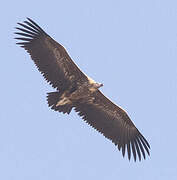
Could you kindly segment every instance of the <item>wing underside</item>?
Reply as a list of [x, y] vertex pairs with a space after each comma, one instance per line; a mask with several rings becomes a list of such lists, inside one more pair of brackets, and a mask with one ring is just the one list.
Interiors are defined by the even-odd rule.
[[124, 157], [126, 150], [127, 152], [129, 160], [131, 158], [131, 154], [133, 154], [134, 160], [136, 161], [138, 155], [138, 157], [140, 161], [143, 155], [144, 160], [146, 157], [146, 152], [149, 156], [149, 149], [150, 147], [147, 141], [143, 136], [138, 130], [132, 122], [125, 111], [119, 107], [114, 104], [108, 99], [99, 91], [98, 91], [93, 95], [95, 99], [96, 100], [92, 103], [88, 102], [80, 103], [77, 104], [75, 110], [87, 123], [93, 127], [107, 138], [111, 140], [114, 144], [118, 146], [118, 149], [121, 150]]
[[72, 82], [87, 80], [87, 78], [80, 70], [72, 60], [66, 51], [64, 47], [51, 38], [46, 32], [33, 21], [31, 19], [27, 18], [28, 20], [23, 23], [18, 23], [19, 27], [15, 28], [19, 31], [14, 34], [16, 34], [20, 36], [15, 38], [16, 39], [20, 41], [16, 43], [18, 44], [22, 47], [27, 50], [38, 69], [43, 75], [46, 80], [55, 88], [56, 88], [61, 91], [66, 89], [70, 86]]

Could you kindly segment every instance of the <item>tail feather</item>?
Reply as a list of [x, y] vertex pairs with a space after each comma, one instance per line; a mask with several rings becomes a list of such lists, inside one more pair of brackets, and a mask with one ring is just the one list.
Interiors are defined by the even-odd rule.
[[68, 104], [60, 106], [56, 106], [56, 105], [60, 99], [62, 94], [61, 92], [49, 92], [51, 93], [47, 93], [47, 99], [49, 107], [52, 107], [50, 108], [56, 111], [63, 112], [65, 115], [65, 113], [69, 114], [70, 113], [72, 109], [72, 105], [70, 104]]

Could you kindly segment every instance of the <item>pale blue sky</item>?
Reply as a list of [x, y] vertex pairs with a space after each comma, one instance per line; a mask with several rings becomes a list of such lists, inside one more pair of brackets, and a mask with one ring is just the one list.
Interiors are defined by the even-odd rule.
[[[0, 116], [0, 179], [5, 180], [75, 180], [83, 180], [98, 179], [105, 180], [124, 179], [149, 180], [158, 179], [165, 180], [177, 180], [177, 79], [177, 0], [106, 0], [92, 0], [86, 1], [82, 0], [30, 1], [5, 1], [1, 2], [0, 12], [1, 26], [0, 30], [1, 38], [1, 64], [0, 79], [1, 83], [0, 104], [1, 111]], [[22, 22], [28, 16], [35, 21], [49, 34], [56, 40], [65, 46], [70, 55], [83, 71], [95, 80], [103, 83], [102, 92], [117, 104], [124, 108], [138, 128], [151, 144], [151, 156], [141, 162], [128, 161], [127, 157], [123, 158], [121, 154], [112, 143], [85, 123], [74, 111], [68, 116], [53, 111], [47, 106], [46, 93], [54, 90], [44, 80], [26, 52], [15, 44], [13, 32], [17, 22]]]

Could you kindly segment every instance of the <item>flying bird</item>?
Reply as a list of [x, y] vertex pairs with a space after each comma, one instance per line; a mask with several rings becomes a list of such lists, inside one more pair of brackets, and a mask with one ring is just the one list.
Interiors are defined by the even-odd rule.
[[122, 152], [122, 155], [125, 156], [125, 152], [127, 152], [129, 161], [132, 155], [135, 161], [138, 158], [140, 162], [142, 158], [146, 159], [146, 154], [149, 154], [150, 145], [133, 123], [127, 114], [123, 109], [116, 105], [103, 95], [99, 89], [103, 84], [94, 81], [81, 71], [73, 61], [63, 46], [50, 37], [42, 28], [29, 18], [27, 20], [22, 23], [18, 23], [17, 32], [14, 33], [18, 35], [18, 37], [14, 38], [18, 40], [17, 44], [26, 50], [30, 55], [38, 69], [47, 81], [57, 91], [48, 93], [47, 98], [48, 104], [53, 110], [69, 114], [73, 108], [82, 119], [113, 142]]

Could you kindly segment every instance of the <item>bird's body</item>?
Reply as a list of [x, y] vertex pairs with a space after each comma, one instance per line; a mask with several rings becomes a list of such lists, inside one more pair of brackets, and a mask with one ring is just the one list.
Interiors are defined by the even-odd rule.
[[[64, 113], [68, 113], [69, 114], [73, 106], [74, 108], [77, 103], [77, 102], [81, 103], [86, 101], [90, 103], [93, 103], [95, 99], [94, 94], [98, 89], [98, 88], [102, 86], [102, 84], [90, 82], [89, 78], [88, 81], [84, 82], [76, 83], [77, 84], [72, 84], [68, 89], [63, 92], [62, 93], [58, 91], [56, 92], [48, 93], [48, 97], [47, 95], [49, 106], [52, 106], [52, 110], [53, 109], [60, 111]], [[51, 99], [52, 99], [56, 100], [53, 102], [53, 104]]]
[[20, 31], [15, 33], [21, 36], [15, 39], [22, 40], [17, 43], [27, 51], [36, 65], [38, 69], [44, 77], [56, 90], [55, 92], [48, 93], [47, 98], [48, 104], [53, 110], [69, 114], [73, 108], [88, 124], [89, 124], [109, 139], [116, 145], [117, 145], [119, 150], [122, 149], [123, 157], [125, 154], [126, 149], [127, 151], [129, 160], [132, 153], [135, 161], [136, 161], [137, 155], [140, 161], [142, 156], [145, 158], [145, 150], [149, 155], [149, 149], [150, 147], [147, 141], [134, 125], [125, 111], [116, 105], [103, 95], [99, 89], [103, 85], [94, 81], [83, 73], [72, 60], [66, 51], [64, 47], [51, 38], [48, 34], [46, 34], [42, 28], [38, 26], [35, 22], [28, 18], [28, 21], [24, 21], [24, 23], [18, 23], [21, 27], [15, 28]]

